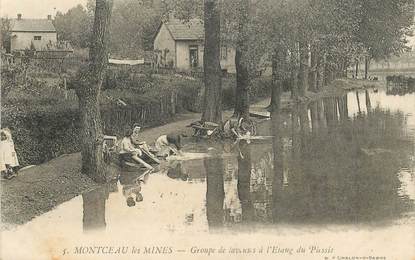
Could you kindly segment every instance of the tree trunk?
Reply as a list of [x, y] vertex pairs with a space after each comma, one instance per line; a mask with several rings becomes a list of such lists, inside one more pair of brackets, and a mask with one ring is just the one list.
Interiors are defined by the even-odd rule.
[[318, 52], [316, 47], [313, 47], [311, 53], [311, 66], [309, 76], [309, 87], [310, 91], [317, 92], [318, 87], [317, 86], [317, 79], [318, 61]]
[[358, 59], [357, 61], [356, 59], [355, 70], [355, 78], [358, 78], [359, 62]]
[[305, 96], [308, 88], [308, 81], [309, 65], [308, 67], [309, 59], [309, 50], [308, 45], [306, 41], [300, 41], [299, 44], [300, 61], [299, 82], [299, 94], [302, 98], [303, 97]]
[[235, 103], [234, 116], [239, 117], [241, 116], [245, 118], [249, 118], [249, 107], [250, 103], [249, 98], [249, 91], [250, 81], [248, 65], [248, 59], [247, 55], [248, 49], [247, 43], [248, 39], [248, 34], [246, 30], [246, 26], [248, 22], [249, 2], [248, 0], [241, 0], [240, 3], [238, 13], [239, 17], [238, 26], [238, 38], [236, 46], [235, 64], [236, 68], [236, 80]]
[[327, 59], [327, 55], [325, 52], [322, 59], [321, 68], [320, 67], [321, 72], [321, 86], [323, 87], [327, 86], [327, 80], [328, 70]]
[[106, 175], [104, 171], [102, 147], [103, 136], [101, 118], [99, 106], [101, 88], [105, 69], [108, 62], [107, 49], [109, 33], [108, 32], [112, 6], [112, 0], [96, 0], [95, 19], [94, 21], [93, 32], [89, 54], [90, 62], [87, 69], [80, 71], [78, 84], [76, 90], [79, 101], [79, 105], [81, 126], [81, 144], [82, 166], [82, 173], [87, 175], [95, 181], [102, 183], [106, 181]]
[[222, 96], [221, 79], [220, 56], [220, 17], [219, 0], [204, 0], [204, 17], [205, 37], [204, 60], [204, 81], [205, 85], [204, 104], [202, 116], [202, 121], [208, 121], [218, 123], [222, 122]]
[[365, 71], [365, 79], [368, 79], [368, 72], [370, 64], [370, 60], [369, 57], [366, 56], [365, 59], [365, 69], [364, 67]]
[[286, 66], [286, 51], [281, 47], [275, 49], [272, 58], [272, 80], [271, 103], [271, 107], [270, 111], [272, 112], [279, 111], [281, 107], [281, 97], [283, 90], [283, 84]]
[[291, 98], [295, 100], [299, 99], [298, 98], [298, 70], [299, 72], [298, 65], [298, 49], [296, 46], [292, 51], [290, 57], [290, 61], [291, 73], [290, 78], [291, 76], [290, 82], [291, 80]]

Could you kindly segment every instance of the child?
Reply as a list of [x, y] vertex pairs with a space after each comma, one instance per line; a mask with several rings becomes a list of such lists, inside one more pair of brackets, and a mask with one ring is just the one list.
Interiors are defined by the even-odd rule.
[[155, 143], [155, 147], [157, 151], [157, 155], [163, 157], [169, 156], [169, 155], [173, 154], [177, 155], [179, 154], [182, 147], [181, 144], [181, 135], [163, 135], [159, 137], [158, 137]]
[[19, 165], [18, 161], [17, 156], [11, 134], [9, 129], [2, 129], [0, 132], [0, 170], [2, 174], [6, 179], [10, 179], [16, 176], [17, 174], [17, 169], [16, 169]]

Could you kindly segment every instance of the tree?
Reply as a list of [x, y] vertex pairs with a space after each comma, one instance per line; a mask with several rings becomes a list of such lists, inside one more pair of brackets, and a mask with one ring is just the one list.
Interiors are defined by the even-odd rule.
[[106, 175], [104, 170], [102, 145], [103, 139], [100, 109], [99, 104], [104, 73], [106, 67], [108, 62], [108, 48], [109, 28], [112, 6], [112, 0], [96, 0], [94, 23], [89, 52], [89, 63], [87, 68], [81, 68], [78, 74], [77, 80], [76, 93], [79, 100], [79, 104], [81, 127], [81, 144], [82, 166], [82, 172], [90, 177], [97, 182], [106, 182]]
[[219, 0], [204, 0], [204, 26], [205, 30], [204, 67], [204, 77], [205, 89], [203, 106], [202, 121], [209, 121], [218, 123], [222, 121], [222, 84], [220, 62], [220, 15]]
[[75, 47], [80, 48], [84, 48], [88, 47], [89, 41], [92, 33], [93, 17], [89, 16], [88, 11], [80, 4], [70, 9], [64, 14], [58, 11], [54, 20], [54, 24], [58, 33], [59, 40], [64, 40], [68, 41]]
[[370, 61], [372, 59], [382, 59], [390, 57], [392, 55], [399, 55], [406, 47], [406, 36], [410, 36], [413, 32], [414, 4], [414, 0], [391, 0], [387, 1], [377, 0], [360, 0], [361, 10], [361, 19], [359, 25], [358, 35], [357, 36], [364, 47], [364, 52], [362, 53], [365, 59], [365, 78], [367, 78]]
[[1, 41], [1, 47], [5, 49], [7, 53], [10, 53], [11, 49], [11, 37], [10, 28], [11, 24], [10, 23], [10, 19], [6, 18], [1, 18], [0, 22], [1, 22], [0, 26], [1, 34], [0, 33]]
[[154, 7], [148, 3], [134, 0], [122, 0], [114, 3], [114, 7], [112, 15], [111, 27], [110, 50], [112, 55], [131, 58], [138, 58], [143, 57], [143, 53], [145, 50], [152, 49], [154, 35], [160, 23], [162, 15], [162, 10]]
[[249, 33], [247, 29], [249, 21], [249, 0], [238, 0], [237, 11], [238, 16], [237, 27], [237, 33], [236, 52], [235, 56], [236, 76], [235, 104], [234, 112], [234, 116], [248, 118], [249, 116], [249, 107], [250, 103], [249, 98], [250, 74], [248, 64]]

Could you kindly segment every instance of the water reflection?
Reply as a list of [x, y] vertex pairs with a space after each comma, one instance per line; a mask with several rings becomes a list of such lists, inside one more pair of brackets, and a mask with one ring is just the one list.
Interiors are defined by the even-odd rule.
[[255, 217], [254, 207], [253, 204], [251, 190], [251, 147], [245, 142], [239, 143], [240, 153], [237, 159], [238, 175], [237, 174], [238, 182], [237, 180], [238, 197], [240, 201], [242, 213], [242, 217], [241, 219], [243, 223], [248, 223], [254, 221]]
[[120, 176], [119, 181], [122, 187], [122, 192], [126, 202], [127, 207], [131, 207], [136, 206], [136, 203], [143, 201], [143, 197], [141, 193], [141, 183], [142, 179], [139, 178], [142, 177], [142, 173], [138, 172], [123, 172]]
[[223, 158], [210, 158], [204, 160], [204, 165], [206, 172], [206, 182], [207, 186], [206, 197], [206, 212], [209, 228], [215, 228], [223, 226], [224, 212], [224, 200], [225, 196], [224, 187], [224, 173]]
[[[281, 144], [280, 132], [273, 122], [271, 127], [275, 136], [273, 145], [274, 167], [275, 178], [273, 184], [273, 221], [295, 223], [342, 223], [373, 222], [398, 218], [404, 212], [413, 211], [413, 203], [409, 201], [407, 197], [398, 195], [401, 183], [396, 173], [404, 160], [408, 160], [411, 150], [403, 149], [405, 143], [410, 146], [411, 140], [405, 137], [403, 131], [407, 128], [402, 111], [393, 113], [378, 107], [372, 111], [369, 93], [365, 91], [367, 111], [371, 114], [365, 115], [360, 106], [359, 95], [356, 93], [358, 116], [351, 121], [344, 115], [348, 114], [347, 102], [346, 98], [327, 98], [323, 100], [325, 113], [330, 134], [322, 134], [317, 130], [325, 126], [314, 119], [319, 113], [311, 110], [318, 109], [318, 105], [310, 105], [313, 132], [313, 136], [308, 135], [306, 118], [304, 108], [300, 108], [292, 113], [292, 125], [293, 155], [288, 167], [291, 171], [289, 184], [285, 189], [282, 184], [284, 169], [284, 155]], [[298, 133], [300, 133], [301, 145], [295, 145], [298, 141]], [[300, 149], [301, 157], [297, 156], [296, 149]]]
[[[105, 228], [121, 221], [122, 214], [111, 214], [116, 208], [136, 220], [132, 226], [140, 229], [152, 225], [169, 228], [175, 231], [183, 229], [206, 230], [240, 230], [254, 232], [259, 225], [301, 224], [375, 224], [390, 223], [414, 212], [415, 146], [415, 131], [414, 108], [408, 105], [408, 96], [390, 97], [382, 89], [377, 92], [364, 90], [337, 97], [328, 97], [307, 105], [299, 105], [290, 112], [273, 112], [271, 119], [258, 127], [259, 134], [272, 135], [273, 140], [235, 143], [192, 145], [191, 152], [215, 153], [204, 159], [170, 162], [165, 170], [148, 176], [149, 180], [140, 177], [142, 173], [122, 172], [117, 183], [83, 194], [83, 230], [87, 231]], [[407, 101], [396, 102], [395, 98]], [[118, 202], [118, 208], [111, 205]], [[172, 213], [174, 217], [164, 217]], [[112, 192], [118, 196], [110, 196]]]
[[87, 232], [93, 230], [101, 229], [105, 229], [106, 225], [105, 212], [105, 205], [109, 195], [109, 186], [105, 185], [97, 189], [87, 192], [82, 195], [83, 205], [83, 228], [84, 232]]

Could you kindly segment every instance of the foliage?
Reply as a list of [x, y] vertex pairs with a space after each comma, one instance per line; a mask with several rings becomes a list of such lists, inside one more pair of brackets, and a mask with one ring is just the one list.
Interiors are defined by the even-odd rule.
[[11, 43], [10, 24], [10, 19], [6, 18], [1, 18], [0, 21], [0, 28], [1, 46], [7, 51], [5, 52], [9, 53], [11, 48]]
[[377, 59], [382, 59], [394, 54], [400, 54], [405, 48], [406, 36], [412, 36], [414, 13], [414, 2], [411, 0], [391, 0], [387, 1], [375, 0], [361, 0], [361, 19], [359, 25], [358, 35], [359, 39], [363, 44], [369, 57]]
[[88, 47], [91, 33], [92, 23], [93, 19], [88, 13], [88, 12], [82, 5], [78, 5], [70, 9], [64, 14], [60, 12], [57, 13], [54, 20], [54, 24], [58, 33], [59, 40], [64, 40], [68, 41], [75, 47], [80, 48], [84, 48]]

